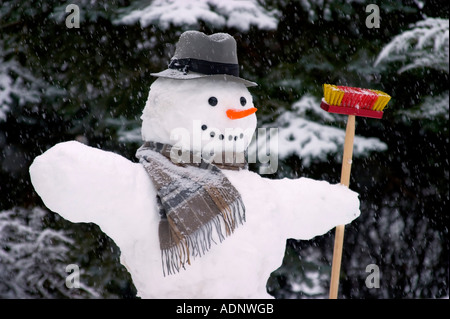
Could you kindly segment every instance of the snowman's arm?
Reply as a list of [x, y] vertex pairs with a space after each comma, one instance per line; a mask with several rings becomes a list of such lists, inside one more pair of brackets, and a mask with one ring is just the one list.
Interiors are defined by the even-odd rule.
[[342, 184], [331, 184], [325, 181], [319, 181], [307, 178], [291, 179], [286, 178], [281, 180], [272, 180], [271, 183], [277, 198], [277, 205], [281, 227], [286, 228], [286, 233], [289, 238], [302, 239], [310, 239], [317, 235], [321, 235], [338, 225], [347, 224], [349, 223], [360, 215], [358, 194]]
[[[261, 212], [268, 211], [273, 222], [272, 227], [276, 227], [283, 233], [286, 238], [302, 239], [306, 240], [325, 233], [337, 225], [349, 223], [360, 215], [358, 194], [339, 184], [334, 185], [324, 181], [319, 181], [306, 178], [292, 179], [285, 178], [278, 180], [264, 178], [254, 172], [246, 171], [226, 172], [227, 176], [240, 193], [247, 208], [251, 211]], [[249, 220], [259, 216], [248, 216]]]
[[[36, 158], [30, 167], [30, 175], [33, 186], [42, 199], [46, 206], [72, 222], [92, 222], [97, 224], [107, 233], [126, 232], [126, 228], [133, 228], [138, 223], [149, 223], [151, 214], [154, 209], [154, 188], [144, 169], [140, 164], [134, 163], [117, 154], [86, 146], [74, 141], [58, 144]], [[148, 212], [147, 216], [139, 216], [143, 212]]]

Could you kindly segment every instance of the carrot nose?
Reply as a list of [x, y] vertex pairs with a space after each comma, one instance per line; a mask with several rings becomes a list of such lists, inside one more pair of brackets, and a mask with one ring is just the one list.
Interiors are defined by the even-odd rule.
[[252, 108], [247, 109], [243, 110], [233, 109], [228, 109], [226, 112], [227, 116], [232, 120], [243, 118], [252, 114], [256, 112], [257, 110], [258, 109], [254, 107]]

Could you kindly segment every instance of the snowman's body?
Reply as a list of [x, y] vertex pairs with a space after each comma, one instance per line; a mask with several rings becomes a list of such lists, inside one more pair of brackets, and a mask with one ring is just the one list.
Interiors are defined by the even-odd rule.
[[[132, 162], [116, 154], [89, 147], [76, 142], [66, 142], [55, 146], [36, 159], [30, 169], [33, 185], [48, 207], [72, 222], [94, 222], [115, 241], [121, 251], [121, 261], [128, 269], [140, 296], [144, 298], [267, 298], [266, 283], [270, 273], [281, 265], [287, 238], [308, 239], [326, 232], [337, 225], [349, 223], [359, 215], [359, 203], [357, 194], [343, 186], [304, 178], [275, 180], [267, 179], [247, 170], [235, 171], [223, 169], [225, 175], [240, 194], [245, 206], [246, 221], [221, 243], [214, 244], [205, 255], [191, 260], [191, 264], [177, 273], [164, 277], [158, 235], [159, 216], [154, 185], [141, 164]], [[214, 148], [230, 149], [241, 151], [246, 148], [256, 125], [256, 116], [248, 112], [240, 118], [231, 120], [225, 116], [227, 110], [232, 109], [234, 114], [254, 108], [251, 97], [244, 85], [218, 77], [185, 81], [158, 79], [152, 87], [143, 116], [143, 139], [149, 140], [202, 150], [208, 145]], [[200, 142], [181, 138], [179, 134], [172, 133], [179, 128], [202, 137]]]

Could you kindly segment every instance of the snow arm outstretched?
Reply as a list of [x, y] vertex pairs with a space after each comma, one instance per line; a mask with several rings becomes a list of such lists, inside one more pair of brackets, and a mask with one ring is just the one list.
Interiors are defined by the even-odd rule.
[[[249, 203], [253, 202], [265, 207], [270, 211], [274, 222], [272, 227], [279, 227], [287, 238], [306, 240], [325, 233], [336, 226], [349, 223], [360, 215], [358, 194], [341, 184], [331, 184], [325, 181], [319, 181], [307, 178], [291, 179], [286, 178], [278, 180], [263, 178], [257, 174], [249, 171], [245, 172], [241, 171], [241, 178], [235, 178], [236, 174], [231, 172], [227, 175], [243, 197], [244, 202]], [[243, 178], [243, 174], [248, 175]]]
[[[72, 222], [93, 222], [100, 226], [104, 232], [116, 241], [124, 234], [134, 234], [136, 230], [148, 228], [148, 224], [158, 222], [159, 216], [153, 216], [155, 201], [155, 190], [146, 172], [140, 164], [134, 163], [117, 154], [90, 147], [77, 142], [72, 141], [58, 144], [36, 158], [30, 167], [30, 175], [33, 186], [47, 207]], [[145, 223], [147, 227], [138, 227]], [[149, 212], [145, 215], [141, 212]]]
[[[291, 189], [290, 194], [286, 192], [278, 192], [281, 199], [281, 207], [283, 212], [280, 217], [286, 221], [282, 223], [286, 228], [288, 237], [298, 239], [310, 239], [317, 235], [321, 235], [338, 225], [343, 225], [348, 224], [360, 215], [358, 194], [342, 184], [331, 184], [325, 181], [319, 181], [306, 178], [301, 178], [293, 180], [285, 179], [276, 181], [280, 184], [284, 183], [288, 189]], [[288, 205], [282, 204], [288, 201], [288, 197], [294, 198], [294, 204]]]

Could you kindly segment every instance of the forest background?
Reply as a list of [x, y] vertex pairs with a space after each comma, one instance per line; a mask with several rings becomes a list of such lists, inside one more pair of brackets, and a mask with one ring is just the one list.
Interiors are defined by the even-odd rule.
[[[197, 0], [185, 1], [156, 0], [152, 1], [24, 1], [0, 1], [0, 298], [136, 298], [136, 291], [128, 273], [120, 263], [118, 247], [94, 224], [72, 224], [47, 210], [31, 186], [28, 169], [33, 159], [58, 142], [75, 139], [101, 149], [116, 152], [131, 160], [140, 144], [140, 118], [153, 78], [150, 74], [166, 68], [181, 32], [192, 29], [207, 33], [228, 32], [236, 38], [242, 76], [260, 84], [251, 90], [258, 113], [258, 127], [278, 128], [279, 164], [277, 172], [266, 177], [275, 178], [303, 176], [338, 183], [346, 116], [328, 114], [319, 108], [323, 83], [354, 86], [381, 90], [393, 96], [382, 120], [358, 118], [350, 188], [360, 193], [361, 216], [346, 228], [340, 290], [340, 298], [448, 298], [449, 258], [448, 226], [449, 174], [448, 133], [449, 103], [449, 1], [364, 1], [360, 0], [240, 1]], [[309, 241], [287, 240], [283, 263], [267, 280], [267, 291], [277, 298], [327, 298], [334, 233], [330, 232]], [[64, 284], [69, 264], [79, 265], [83, 285], [79, 289], [70, 289]], [[366, 284], [368, 265], [377, 265], [380, 276], [380, 285], [377, 289]], [[70, 16], [69, 4], [76, 4], [80, 12], [79, 28]], [[373, 11], [365, 9], [372, 3], [379, 7], [380, 27], [374, 25]], [[260, 167], [255, 163], [249, 168], [258, 172]]]

